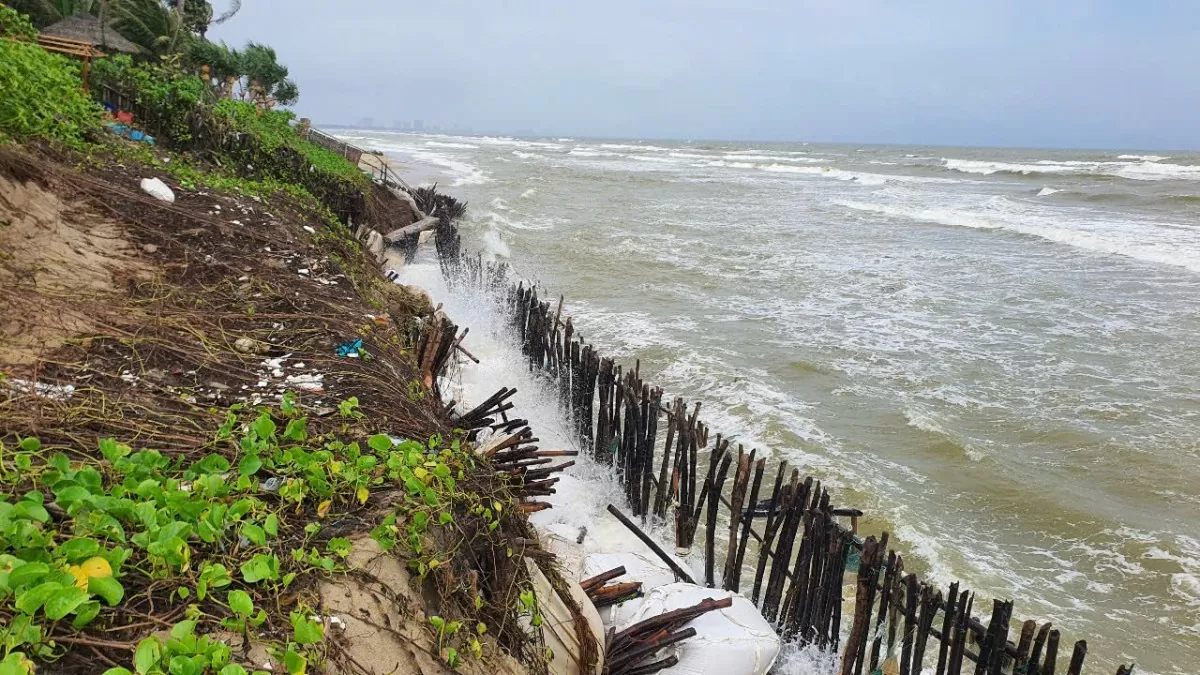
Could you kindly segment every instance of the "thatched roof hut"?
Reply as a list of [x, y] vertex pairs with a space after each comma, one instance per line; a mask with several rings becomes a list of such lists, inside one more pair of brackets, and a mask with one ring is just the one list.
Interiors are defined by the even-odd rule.
[[68, 18], [48, 26], [39, 32], [44, 36], [56, 37], [88, 43], [103, 50], [136, 53], [140, 51], [139, 47], [122, 36], [112, 26], [105, 26], [98, 17], [82, 15]]

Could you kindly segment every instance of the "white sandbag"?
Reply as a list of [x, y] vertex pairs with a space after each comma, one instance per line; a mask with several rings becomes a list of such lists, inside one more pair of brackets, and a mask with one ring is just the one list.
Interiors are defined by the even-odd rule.
[[641, 582], [643, 593], [661, 586], [674, 583], [676, 579], [674, 572], [664, 563], [652, 554], [644, 554], [637, 552], [597, 552], [584, 556], [579, 575], [581, 581], [598, 575], [610, 570], [624, 566], [626, 574], [609, 583], [617, 582], [621, 583], [633, 581]]
[[620, 625], [629, 623], [629, 620], [639, 609], [644, 600], [642, 597], [637, 597], [612, 605], [601, 608], [597, 610], [600, 617], [606, 629]]
[[175, 200], [174, 192], [158, 178], [148, 178], [142, 180], [140, 184], [141, 189], [152, 196], [158, 199], [172, 204]]
[[732, 607], [707, 613], [687, 624], [696, 630], [695, 636], [661, 651], [660, 658], [672, 653], [679, 659], [678, 664], [662, 672], [683, 675], [763, 675], [770, 670], [780, 650], [780, 639], [750, 600], [735, 593], [683, 583], [675, 583], [656, 588], [648, 592], [638, 609], [616, 626], [620, 631], [638, 622], [670, 611], [693, 606], [708, 598], [716, 600], [733, 597]]
[[[582, 671], [578, 665], [583, 637], [576, 634], [577, 628], [570, 610], [534, 561], [526, 557], [526, 565], [537, 601], [537, 609], [542, 616], [541, 633], [545, 646], [550, 650], [551, 658], [547, 665], [551, 675], [599, 675], [603, 670], [603, 656], [605, 649], [605, 637], [603, 625], [594, 607], [577, 583], [569, 583], [570, 596], [573, 602], [578, 605], [598, 650], [597, 662], [591, 671]], [[532, 626], [523, 619], [522, 622], [526, 630], [532, 630]]]
[[538, 528], [540, 541], [543, 549], [555, 555], [565, 575], [572, 581], [579, 580], [578, 573], [581, 568], [583, 556], [583, 547], [575, 543], [578, 533], [576, 529], [570, 525], [563, 523], [552, 523]]

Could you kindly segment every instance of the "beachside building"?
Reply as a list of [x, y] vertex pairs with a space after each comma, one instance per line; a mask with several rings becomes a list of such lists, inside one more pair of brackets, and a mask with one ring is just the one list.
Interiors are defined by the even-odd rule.
[[56, 41], [82, 43], [106, 53], [118, 52], [129, 53], [136, 53], [140, 51], [139, 47], [119, 34], [115, 29], [101, 21], [98, 17], [83, 15], [66, 18], [41, 30], [39, 41], [44, 43]]

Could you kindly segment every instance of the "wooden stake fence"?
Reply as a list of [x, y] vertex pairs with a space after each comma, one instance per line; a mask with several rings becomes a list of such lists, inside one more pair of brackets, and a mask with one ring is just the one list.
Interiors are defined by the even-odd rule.
[[[822, 483], [781, 462], [772, 482], [764, 484], [766, 461], [716, 435], [710, 445], [709, 429], [700, 419], [700, 403], [689, 407], [680, 397], [663, 406], [663, 391], [640, 378], [640, 363], [627, 371], [586, 343], [563, 312], [563, 298], [544, 299], [535, 287], [510, 281], [510, 268], [463, 255], [457, 230], [450, 223], [437, 231], [437, 246], [448, 282], [493, 296], [506, 310], [530, 370], [542, 375], [556, 392], [584, 453], [614, 469], [625, 490], [626, 505], [635, 519], [674, 522], [676, 554], [687, 556], [703, 530], [703, 584], [740, 592], [749, 574], [750, 598], [784, 638], [830, 650], [841, 650], [841, 675], [898, 674], [1055, 675], [1060, 634], [1047, 623], [1023, 622], [1015, 643], [1010, 639], [1014, 604], [995, 600], [987, 624], [972, 616], [976, 596], [953, 583], [945, 592], [904, 569], [902, 557], [889, 548], [889, 536], [858, 538], [855, 529], [860, 510], [834, 508]], [[1067, 675], [1081, 675], [1088, 644], [1081, 639], [1073, 647]], [[847, 581], [852, 581], [853, 614], [843, 637], [842, 615]], [[510, 453], [509, 460], [537, 457], [537, 452]], [[758, 543], [756, 557], [746, 555], [751, 537]], [[601, 595], [631, 593], [627, 588], [615, 588]], [[476, 425], [483, 412], [463, 416]], [[637, 526], [614, 508], [609, 507], [633, 529]], [[769, 497], [759, 502], [759, 494], [770, 486]], [[838, 518], [851, 517], [849, 529]], [[857, 570], [847, 563], [857, 557]]]

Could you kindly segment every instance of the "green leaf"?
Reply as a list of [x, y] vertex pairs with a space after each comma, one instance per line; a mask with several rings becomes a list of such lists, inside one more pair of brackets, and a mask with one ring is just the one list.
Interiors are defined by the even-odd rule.
[[56, 551], [59, 555], [63, 555], [69, 563], [74, 563], [97, 555], [100, 551], [100, 546], [94, 539], [86, 538], [76, 538], [67, 541], [57, 547]]
[[38, 452], [41, 448], [41, 443], [39, 439], [35, 437], [28, 437], [21, 440], [19, 446], [22, 451], [33, 453]]
[[323, 639], [323, 628], [321, 624], [308, 618], [302, 612], [291, 612], [290, 618], [293, 629], [295, 642], [302, 645], [311, 644], [319, 642]]
[[284, 434], [284, 439], [293, 440], [299, 442], [305, 441], [307, 437], [306, 426], [306, 418], [298, 418], [290, 421], [287, 425]]
[[114, 439], [109, 438], [99, 440], [99, 449], [103, 457], [110, 462], [114, 462], [130, 454], [131, 448], [128, 446], [120, 444]]
[[188, 657], [183, 655], [178, 655], [171, 658], [169, 665], [169, 671], [170, 675], [196, 675], [201, 672], [195, 661]]
[[248, 455], [239, 462], [238, 472], [241, 476], [250, 476], [256, 473], [262, 467], [263, 463], [262, 459], [255, 455]]
[[38, 522], [44, 523], [50, 520], [49, 514], [45, 507], [39, 502], [23, 501], [16, 503], [13, 512], [14, 516], [26, 518]]
[[328, 550], [338, 556], [344, 558], [348, 556], [352, 551], [353, 547], [348, 538], [336, 537], [330, 539], [326, 546]]
[[194, 620], [185, 620], [177, 623], [170, 629], [170, 637], [179, 640], [194, 634], [195, 628], [198, 623]]
[[36, 562], [22, 564], [13, 569], [8, 578], [8, 587], [15, 589], [36, 582], [50, 572], [49, 567], [46, 563]]
[[116, 668], [111, 668], [105, 671], [102, 675], [133, 675], [133, 673], [127, 669], [122, 667], [114, 667]]
[[247, 671], [242, 666], [235, 664], [228, 664], [219, 671], [219, 675], [247, 675]]
[[27, 614], [33, 614], [55, 593], [63, 589], [63, 584], [56, 582], [44, 582], [17, 595], [15, 605], [17, 609]]
[[92, 622], [98, 615], [100, 611], [100, 603], [93, 600], [83, 603], [76, 612], [76, 617], [72, 622], [72, 626], [78, 629], [86, 626]]
[[257, 437], [261, 439], [268, 439], [276, 430], [276, 425], [267, 413], [262, 413], [251, 426]]
[[153, 668], [159, 663], [162, 657], [162, 645], [156, 637], [148, 637], [140, 641], [135, 651], [134, 660], [136, 672], [143, 675], [147, 674]]
[[73, 612], [88, 600], [87, 592], [77, 586], [63, 587], [56, 591], [45, 601], [44, 610], [47, 617], [53, 620], [60, 620]]
[[253, 602], [250, 596], [247, 592], [240, 590], [233, 590], [228, 593], [227, 598], [227, 602], [233, 612], [246, 618], [253, 613], [254, 607]]
[[252, 523], [245, 523], [242, 527], [242, 535], [246, 537], [251, 543], [257, 546], [263, 546], [266, 542], [266, 534], [262, 527]]
[[264, 580], [274, 580], [279, 578], [279, 559], [273, 554], [256, 554], [251, 560], [242, 564], [240, 568], [243, 578], [248, 583], [255, 583]]
[[288, 651], [284, 654], [284, 664], [290, 675], [302, 675], [306, 672], [307, 660], [293, 649], [289, 647]]
[[264, 529], [267, 534], [273, 537], [278, 536], [279, 530], [279, 520], [277, 514], [271, 513], [266, 518], [264, 522]]
[[394, 444], [389, 436], [382, 434], [378, 434], [368, 438], [368, 445], [374, 450], [381, 453], [391, 450]]
[[104, 600], [110, 606], [114, 606], [121, 602], [124, 595], [124, 590], [122, 584], [113, 577], [91, 577], [88, 581], [88, 592], [98, 596]]

